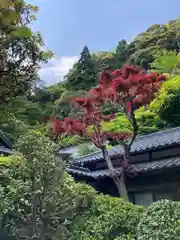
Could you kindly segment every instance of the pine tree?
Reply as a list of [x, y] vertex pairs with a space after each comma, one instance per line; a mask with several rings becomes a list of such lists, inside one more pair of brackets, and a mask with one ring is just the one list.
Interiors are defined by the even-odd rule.
[[80, 55], [80, 59], [79, 60], [70, 71], [66, 77], [66, 84], [68, 89], [73, 90], [82, 90], [89, 89], [95, 84], [96, 80], [96, 74], [94, 62], [92, 58], [91, 57], [89, 50], [87, 46], [84, 46], [84, 47]]
[[121, 68], [126, 62], [129, 56], [128, 53], [128, 46], [127, 42], [123, 39], [118, 43], [116, 50], [116, 68]]

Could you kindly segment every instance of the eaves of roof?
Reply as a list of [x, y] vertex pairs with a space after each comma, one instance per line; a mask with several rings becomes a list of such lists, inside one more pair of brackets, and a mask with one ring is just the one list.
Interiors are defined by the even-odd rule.
[[13, 154], [13, 151], [10, 149], [6, 148], [2, 146], [0, 146], [0, 154], [4, 154], [11, 155]]
[[[177, 158], [163, 159], [163, 160], [148, 162], [144, 163], [140, 163], [132, 165], [132, 166], [137, 173], [142, 173], [151, 172], [157, 170], [175, 168], [179, 168], [180, 166], [180, 159], [178, 156]], [[111, 177], [111, 173], [110, 173], [109, 169], [100, 170], [94, 171], [88, 171], [86, 168], [85, 170], [80, 168], [79, 169], [77, 168], [69, 167], [67, 170], [68, 173], [74, 176], [75, 175], [87, 177], [94, 179], [98, 179], [102, 178]], [[116, 169], [117, 175], [119, 171], [120, 173], [120, 169], [118, 168]]]
[[10, 140], [8, 138], [3, 132], [3, 131], [0, 130], [0, 138], [4, 143], [4, 144], [7, 148], [12, 149], [12, 144]]
[[[176, 144], [180, 144], [180, 127], [176, 127], [178, 128], [174, 128], [146, 135], [138, 137], [133, 144], [131, 148], [131, 153], [133, 154], [140, 153], [146, 151], [155, 150], [167, 147], [169, 147]], [[74, 164], [79, 166], [83, 166], [84, 163], [95, 162], [97, 162], [104, 159], [103, 158], [102, 153], [100, 151], [78, 158], [74, 160]], [[123, 154], [123, 150], [121, 145], [114, 147], [110, 150], [108, 151], [111, 158]]]

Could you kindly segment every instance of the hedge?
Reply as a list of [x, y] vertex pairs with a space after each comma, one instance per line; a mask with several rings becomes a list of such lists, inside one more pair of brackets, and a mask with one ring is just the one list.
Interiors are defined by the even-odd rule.
[[82, 213], [74, 218], [70, 226], [72, 232], [75, 239], [80, 240], [102, 240], [106, 239], [107, 240], [116, 239], [117, 236], [119, 236], [117, 239], [121, 236], [130, 234], [133, 236], [136, 231], [136, 227], [139, 220], [141, 214], [144, 210], [144, 208], [139, 206], [134, 206], [133, 204], [126, 202], [120, 198], [116, 198], [104, 195], [96, 195], [93, 200], [90, 206]]
[[180, 238], [180, 202], [175, 202], [167, 200], [162, 200], [162, 201], [154, 203], [143, 213], [140, 219], [139, 223], [137, 227], [137, 239], [140, 240], [179, 240]]

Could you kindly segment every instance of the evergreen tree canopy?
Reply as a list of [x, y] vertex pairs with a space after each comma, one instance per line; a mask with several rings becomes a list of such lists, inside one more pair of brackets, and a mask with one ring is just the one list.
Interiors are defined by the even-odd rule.
[[66, 77], [66, 85], [68, 89], [73, 90], [89, 89], [95, 84], [96, 80], [96, 75], [94, 62], [92, 58], [91, 57], [89, 50], [87, 46], [85, 46], [81, 52], [79, 61], [75, 64], [72, 70], [70, 70], [70, 71]]
[[123, 39], [118, 43], [116, 50], [116, 68], [121, 68], [126, 61], [128, 60], [129, 54], [128, 50], [128, 46], [127, 42]]
[[176, 51], [177, 54], [180, 50], [180, 18], [176, 19], [178, 20], [171, 21], [170, 20], [168, 24], [155, 24], [150, 27], [144, 32], [140, 34], [128, 45], [128, 49], [131, 49], [131, 54], [129, 57], [129, 62], [136, 65], [140, 65], [142, 67], [147, 69], [149, 68], [149, 64], [153, 62], [155, 58], [154, 55], [161, 49], [165, 49], [168, 51]]
[[40, 34], [32, 32], [29, 26], [35, 19], [35, 15], [39, 8], [30, 4], [26, 4], [24, 0], [8, 0], [6, 1], [0, 1], [0, 6], [1, 10], [0, 17], [0, 80], [0, 104], [5, 101], [9, 101], [13, 97], [19, 95], [23, 95], [30, 90], [31, 86], [33, 85], [34, 81], [38, 79], [38, 70], [41, 62], [45, 62], [52, 56], [52, 52], [46, 52], [42, 50], [44, 44]]

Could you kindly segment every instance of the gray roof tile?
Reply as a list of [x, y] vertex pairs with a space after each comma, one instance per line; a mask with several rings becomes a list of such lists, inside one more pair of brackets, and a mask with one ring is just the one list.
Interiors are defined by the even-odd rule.
[[[173, 168], [177, 168], [180, 167], [180, 158], [176, 157], [178, 158], [163, 159], [163, 160], [148, 162], [144, 163], [140, 163], [132, 165], [138, 173], [149, 172], [156, 170]], [[93, 178], [95, 179], [107, 177], [110, 177], [110, 171], [107, 169], [95, 171], [89, 172], [91, 171], [82, 171], [79, 169], [68, 168], [67, 170], [68, 172], [69, 173], [73, 175], [76, 174], [80, 176], [84, 176]], [[116, 169], [117, 171], [120, 169]]]
[[[176, 128], [170, 129], [150, 134], [138, 137], [133, 144], [131, 148], [131, 152], [134, 153], [157, 149], [160, 148], [170, 146], [174, 144], [180, 144], [180, 126]], [[87, 163], [89, 162], [96, 161], [95, 162], [103, 159], [102, 154], [101, 152], [96, 152], [91, 154], [75, 159], [75, 164], [79, 165], [83, 165], [83, 163]], [[109, 154], [112, 158], [112, 156], [121, 155], [123, 152], [122, 146], [116, 146], [109, 150]]]
[[0, 138], [4, 144], [7, 148], [12, 149], [12, 144], [9, 139], [4, 132], [0, 130]]
[[12, 155], [13, 154], [12, 150], [4, 147], [5, 146], [0, 146], [0, 154], [5, 154]]

